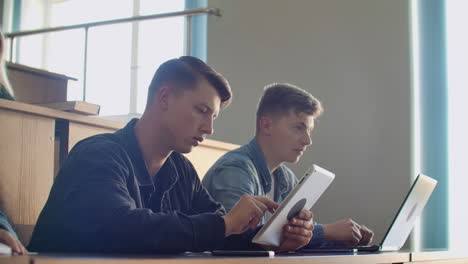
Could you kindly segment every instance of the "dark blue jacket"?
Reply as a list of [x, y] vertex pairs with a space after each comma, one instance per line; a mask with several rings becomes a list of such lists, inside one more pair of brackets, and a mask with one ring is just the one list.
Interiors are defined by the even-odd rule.
[[152, 178], [148, 173], [134, 131], [134, 126], [137, 120], [135, 118], [124, 128], [112, 134], [97, 135], [80, 141], [69, 154], [56, 178], [47, 202], [40, 215], [29, 246], [29, 251], [48, 252], [148, 253], [172, 253], [188, 251], [200, 251], [224, 248], [237, 249], [256, 248], [250, 241], [254, 232], [224, 238], [225, 228], [223, 217], [225, 210], [221, 205], [213, 200], [201, 183], [193, 166], [183, 155], [173, 152], [156, 175]]

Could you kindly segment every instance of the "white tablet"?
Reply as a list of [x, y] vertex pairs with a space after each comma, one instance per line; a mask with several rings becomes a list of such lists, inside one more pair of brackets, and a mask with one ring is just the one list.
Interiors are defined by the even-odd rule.
[[279, 246], [280, 244], [283, 226], [288, 223], [288, 220], [298, 215], [303, 208], [311, 209], [312, 207], [328, 187], [335, 177], [333, 173], [326, 170], [316, 165], [312, 165], [306, 172], [300, 181], [290, 193], [279, 207], [260, 230], [252, 240], [252, 242], [265, 245], [275, 246]]

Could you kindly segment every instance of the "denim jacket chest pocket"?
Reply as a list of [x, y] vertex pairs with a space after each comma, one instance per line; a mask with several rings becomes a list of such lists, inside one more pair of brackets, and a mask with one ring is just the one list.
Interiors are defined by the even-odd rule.
[[260, 175], [259, 175], [257, 170], [254, 165], [249, 163], [247, 159], [245, 160], [237, 161], [235, 160], [230, 162], [228, 166], [232, 166], [237, 167], [243, 170], [250, 176], [252, 181], [253, 181], [253, 191], [254, 191], [253, 195], [256, 196], [265, 196], [266, 194], [263, 187], [260, 179]]

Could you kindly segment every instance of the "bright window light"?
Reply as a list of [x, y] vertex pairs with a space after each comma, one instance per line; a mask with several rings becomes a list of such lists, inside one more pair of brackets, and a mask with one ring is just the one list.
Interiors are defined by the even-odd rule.
[[[412, 177], [416, 177], [421, 171], [421, 116], [420, 109], [421, 105], [420, 100], [420, 91], [421, 75], [419, 62], [420, 60], [420, 44], [419, 11], [418, 0], [411, 0], [411, 42], [412, 66], [411, 64], [412, 72], [412, 96], [413, 100], [412, 105], [412, 140], [413, 144], [412, 149], [413, 162], [412, 167]], [[419, 251], [421, 248], [421, 222], [419, 218], [415, 224], [411, 238], [412, 246], [412, 250]]]
[[[19, 45], [16, 62], [77, 78], [79, 81], [70, 81], [68, 87], [68, 100], [83, 100], [83, 86], [86, 86], [86, 101], [101, 105], [100, 116], [125, 115], [143, 112], [146, 104], [147, 88], [157, 67], [164, 61], [181, 56], [184, 52], [185, 24], [185, 16], [161, 19], [94, 27], [89, 28], [88, 37], [86, 85], [84, 81], [85, 30], [81, 29], [43, 34], [17, 38]], [[181, 11], [185, 8], [185, 0], [158, 1], [150, 0], [63, 0], [43, 1], [39, 0], [22, 0], [21, 30], [63, 26], [130, 17], [134, 15], [145, 15]]]
[[114, 25], [92, 28], [89, 32], [88, 59], [87, 79], [86, 100], [90, 102], [99, 104], [101, 107], [101, 115], [124, 115], [129, 113], [130, 76], [131, 54], [131, 24], [118, 24]]
[[447, 51], [448, 102], [449, 142], [449, 200], [450, 248], [453, 250], [465, 250], [466, 240], [468, 236], [468, 212], [466, 209], [466, 201], [468, 201], [468, 194], [466, 190], [468, 183], [466, 168], [468, 144], [468, 125], [466, 113], [466, 98], [468, 98], [468, 77], [467, 73], [468, 65], [468, 20], [466, 13], [468, 9], [468, 1], [464, 0], [450, 0], [446, 2], [446, 13]]
[[133, 0], [53, 0], [51, 6], [51, 26], [61, 26], [85, 23], [129, 17], [132, 15]]

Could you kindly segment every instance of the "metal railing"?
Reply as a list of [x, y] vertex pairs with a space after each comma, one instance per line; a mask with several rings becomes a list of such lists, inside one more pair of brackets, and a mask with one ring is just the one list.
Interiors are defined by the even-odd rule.
[[134, 22], [146, 20], [158, 19], [183, 16], [186, 16], [185, 25], [186, 28], [185, 33], [185, 47], [186, 55], [190, 55], [192, 45], [191, 32], [191, 17], [197, 15], [210, 15], [221, 16], [221, 12], [220, 9], [214, 8], [199, 8], [195, 9], [191, 9], [182, 11], [139, 16], [95, 22], [78, 24], [66, 26], [55, 27], [32, 30], [21, 31], [17, 32], [5, 33], [5, 38], [9, 39], [10, 46], [9, 55], [9, 61], [13, 63], [13, 50], [15, 38], [20, 37], [39, 34], [78, 29], [84, 29], [84, 62], [83, 85], [83, 102], [86, 98], [86, 83], [87, 67], [88, 45], [88, 34], [89, 28], [107, 25]]

